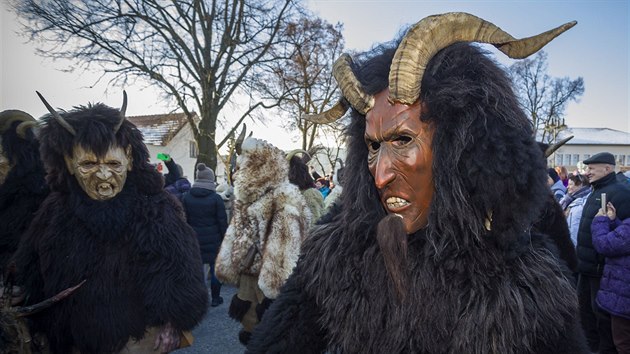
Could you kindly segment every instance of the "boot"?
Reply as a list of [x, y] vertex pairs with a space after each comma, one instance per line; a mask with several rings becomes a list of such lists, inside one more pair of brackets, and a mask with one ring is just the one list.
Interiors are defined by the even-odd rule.
[[247, 345], [251, 337], [251, 332], [246, 331], [243, 329], [241, 329], [238, 334], [238, 338], [241, 344], [242, 344], [245, 346]]
[[223, 299], [220, 295], [221, 284], [211, 284], [211, 295], [212, 299], [211, 304], [212, 307], [216, 307], [223, 303]]

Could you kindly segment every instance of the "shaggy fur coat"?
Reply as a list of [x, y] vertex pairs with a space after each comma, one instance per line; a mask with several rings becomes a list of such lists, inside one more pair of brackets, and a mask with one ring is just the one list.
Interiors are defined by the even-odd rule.
[[202, 320], [208, 305], [208, 294], [203, 280], [201, 259], [194, 231], [186, 222], [180, 202], [163, 190], [161, 175], [148, 164], [148, 154], [140, 132], [126, 120], [116, 136], [118, 143], [132, 146], [133, 167], [121, 192], [109, 201], [96, 201], [89, 198], [79, 186], [75, 178], [69, 175], [62, 156], [77, 140], [91, 142], [105, 151], [112, 136], [110, 127], [117, 121], [118, 111], [102, 105], [79, 108], [65, 116], [77, 131], [76, 137], [70, 136], [50, 117], [45, 118], [45, 126], [40, 135], [42, 158], [46, 167], [51, 190], [25, 234], [15, 257], [20, 280], [27, 293], [27, 304], [37, 303], [85, 280], [84, 284], [70, 297], [33, 316], [34, 329], [47, 334], [53, 353], [71, 353], [75, 348], [82, 353], [114, 353], [119, 351], [130, 338], [137, 339], [144, 337], [147, 328], [161, 326], [169, 322], [177, 330], [190, 330]]
[[[35, 141], [27, 142], [23, 140], [15, 143], [23, 145], [19, 150], [24, 150], [18, 155], [12, 156], [16, 163], [0, 188], [0, 272], [0, 279], [9, 260], [17, 248], [21, 236], [33, 219], [38, 208], [48, 193], [48, 188], [44, 179], [44, 168], [39, 159], [39, 144]], [[2, 139], [3, 143], [8, 140], [6, 136], [10, 134], [15, 135], [15, 131], [5, 132]]]
[[[364, 139], [365, 118], [355, 111], [347, 131], [348, 151], [344, 189], [333, 215], [322, 218], [305, 243], [296, 269], [254, 332], [247, 349], [251, 353], [580, 353], [587, 352], [578, 319], [577, 298], [563, 264], [546, 236], [532, 232], [532, 224], [539, 216], [548, 194], [545, 163], [532, 137], [531, 126], [519, 108], [506, 75], [479, 49], [468, 44], [455, 44], [441, 51], [430, 61], [423, 78], [421, 99], [427, 104], [430, 115], [419, 118], [435, 124], [432, 147], [434, 191], [427, 227], [408, 237], [406, 298], [399, 300], [388, 273], [375, 235], [378, 222], [386, 216], [367, 166], [367, 150]], [[367, 93], [375, 94], [388, 86], [388, 70], [395, 48], [383, 45], [359, 60], [355, 72]], [[487, 230], [484, 225], [488, 211], [492, 211], [491, 229]]]
[[[258, 286], [267, 298], [276, 298], [282, 286], [293, 270], [297, 262], [301, 245], [307, 231], [311, 216], [305, 200], [297, 187], [288, 181], [288, 164], [282, 151], [264, 141], [248, 137], [242, 144], [242, 153], [238, 159], [238, 170], [234, 185], [235, 200], [232, 219], [222, 243], [216, 263], [217, 276], [221, 281], [237, 285], [240, 273], [258, 277]], [[254, 243], [260, 247], [252, 265], [247, 269], [243, 263], [250, 248]]]
[[15, 128], [20, 122], [15, 122], [13, 127], [2, 133], [2, 139], [3, 149], [7, 155], [10, 162], [14, 164], [5, 181], [0, 187], [0, 280], [12, 255], [16, 250], [21, 236], [33, 219], [36, 211], [48, 193], [48, 189], [44, 178], [45, 172], [39, 157], [39, 144], [30, 130], [26, 133], [26, 139], [23, 139], [16, 134]]

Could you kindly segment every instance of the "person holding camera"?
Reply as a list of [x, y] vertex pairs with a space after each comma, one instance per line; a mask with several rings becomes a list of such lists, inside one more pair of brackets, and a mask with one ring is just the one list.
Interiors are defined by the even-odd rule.
[[591, 230], [594, 246], [597, 251], [606, 257], [600, 289], [597, 293], [596, 302], [600, 308], [610, 314], [612, 335], [615, 346], [619, 353], [630, 353], [630, 287], [626, 286], [630, 283], [630, 218], [621, 220], [617, 217], [616, 210], [613, 204], [608, 202], [605, 208], [601, 208], [592, 223]]
[[602, 199], [606, 199], [616, 206], [616, 216], [623, 220], [630, 218], [630, 187], [619, 182], [616, 177], [615, 170], [615, 158], [611, 153], [601, 152], [583, 161], [586, 166], [586, 175], [592, 187], [592, 192], [584, 204], [578, 235], [577, 253], [578, 257], [578, 296], [580, 308], [580, 315], [589, 346], [593, 350], [602, 353], [616, 353], [611, 330], [610, 315], [599, 307], [596, 302], [596, 295], [599, 290], [605, 263], [605, 256], [598, 252], [594, 245], [591, 230], [591, 226], [597, 213], [606, 203], [602, 203]]

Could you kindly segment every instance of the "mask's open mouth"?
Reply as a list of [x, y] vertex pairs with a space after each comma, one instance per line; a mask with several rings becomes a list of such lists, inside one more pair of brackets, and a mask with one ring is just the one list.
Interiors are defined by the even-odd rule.
[[386, 204], [389, 211], [396, 212], [401, 210], [410, 205], [411, 203], [408, 201], [399, 197], [390, 197], [386, 199]]

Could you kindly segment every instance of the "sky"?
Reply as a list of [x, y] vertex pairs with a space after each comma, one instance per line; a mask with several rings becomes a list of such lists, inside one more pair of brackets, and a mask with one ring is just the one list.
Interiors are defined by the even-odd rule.
[[[394, 39], [402, 29], [429, 15], [455, 11], [468, 12], [493, 23], [517, 38], [532, 36], [573, 20], [578, 21], [577, 25], [548, 44], [544, 49], [548, 54], [548, 74], [553, 77], [584, 78], [585, 91], [579, 102], [570, 103], [566, 112], [566, 124], [570, 127], [604, 127], [630, 132], [629, 62], [629, 6], [627, 0], [604, 1], [521, 1], [499, 0], [488, 1], [356, 0], [306, 0], [305, 5], [329, 23], [343, 23], [347, 50], [366, 51], [376, 44]], [[38, 118], [47, 112], [35, 94], [35, 90], [40, 91], [53, 106], [68, 109], [75, 105], [99, 101], [118, 108], [122, 101], [121, 88], [106, 86], [106, 80], [92, 87], [99, 74], [81, 72], [71, 73], [63, 72], [71, 63], [42, 58], [34, 55], [34, 46], [16, 33], [19, 29], [15, 16], [6, 9], [5, 0], [0, 0], [0, 110], [21, 109]], [[129, 96], [128, 115], [158, 114], [168, 112], [168, 106], [152, 88], [125, 87]], [[284, 149], [298, 148], [297, 134], [289, 138], [272, 119], [265, 124], [248, 122], [248, 126], [254, 130], [254, 135], [266, 139]], [[508, 67], [513, 61], [486, 44], [498, 62]], [[223, 137], [220, 130], [218, 136]]]

